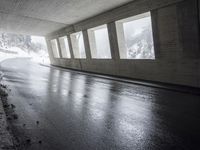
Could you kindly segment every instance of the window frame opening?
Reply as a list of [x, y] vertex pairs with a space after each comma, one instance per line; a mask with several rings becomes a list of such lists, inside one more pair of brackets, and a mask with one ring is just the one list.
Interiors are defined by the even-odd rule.
[[[51, 42], [51, 46], [54, 58], [61, 58], [59, 49], [58, 44], [58, 43], [57, 39], [52, 39]], [[55, 47], [54, 48], [54, 46], [55, 46]]]
[[[86, 59], [86, 53], [84, 40], [83, 33], [81, 30], [80, 32], [78, 32], [70, 34], [71, 41], [73, 53], [74, 53], [74, 58], [77, 59]], [[78, 38], [77, 35], [80, 34], [80, 35]], [[81, 39], [76, 39], [79, 38]]]
[[107, 24], [103, 24], [105, 25], [96, 26], [98, 27], [91, 28], [87, 30], [88, 34], [90, 49], [92, 59], [112, 59], [110, 43], [109, 35], [108, 31]]
[[71, 59], [71, 54], [69, 44], [69, 40], [67, 36], [61, 36], [63, 37], [59, 37], [59, 41], [61, 52], [61, 54], [62, 58], [69, 59]]
[[[132, 59], [139, 60], [155, 60], [155, 51], [153, 35], [152, 22], [151, 16], [151, 12], [148, 12], [144, 13], [130, 17], [116, 21], [115, 24], [116, 25], [117, 37], [118, 45], [119, 49], [120, 59], [129, 59], [134, 60]], [[127, 23], [136, 24], [141, 24], [140, 28], [139, 26], [138, 29], [134, 31], [134, 28], [132, 28], [132, 32], [137, 32], [134, 34], [136, 35], [129, 35], [130, 38], [132, 36], [132, 39], [128, 39], [127, 38], [127, 34], [131, 34], [131, 32], [125, 33], [125, 25], [129, 24]], [[147, 30], [140, 31], [143, 26], [144, 29], [144, 24], [142, 24], [140, 23], [145, 20], [143, 20], [141, 19], [146, 19], [146, 20], [146, 23], [148, 19], [149, 27]], [[134, 41], [138, 41], [138, 43], [131, 46], [130, 47], [130, 42], [131, 40]], [[142, 48], [148, 50], [146, 56], [144, 55], [144, 51], [141, 50]], [[139, 31], [141, 32], [141, 36], [144, 36], [142, 40], [139, 40], [139, 33], [140, 35]], [[138, 51], [140, 52], [140, 56], [139, 57]], [[149, 36], [147, 38], [145, 35], [145, 34]], [[149, 42], [147, 39], [150, 39]], [[127, 41], [129, 40], [129, 44]], [[137, 55], [138, 53], [138, 57]]]

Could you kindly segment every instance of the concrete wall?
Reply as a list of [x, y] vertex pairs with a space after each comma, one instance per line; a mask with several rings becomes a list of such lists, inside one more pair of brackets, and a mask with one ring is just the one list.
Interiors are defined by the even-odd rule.
[[[162, 82], [183, 85], [196, 87], [200, 87], [200, 52], [199, 45], [200, 41], [199, 22], [199, 5], [198, 0], [136, 0], [127, 5], [125, 5], [107, 12], [80, 22], [64, 29], [50, 34], [46, 37], [51, 61], [53, 65], [59, 66], [92, 72], [138, 79]], [[154, 60], [119, 60], [119, 51], [116, 34], [115, 21], [121, 19], [146, 12], [151, 10], [152, 18], [153, 31], [156, 59]], [[64, 35], [69, 35], [74, 32], [81, 31], [83, 31], [85, 43], [87, 59], [74, 59], [72, 53], [72, 59], [57, 59], [53, 58], [51, 47], [49, 41], [54, 38], [57, 38]], [[87, 29], [103, 24], [108, 23], [108, 28], [110, 40], [112, 60], [92, 59], [88, 40]]]

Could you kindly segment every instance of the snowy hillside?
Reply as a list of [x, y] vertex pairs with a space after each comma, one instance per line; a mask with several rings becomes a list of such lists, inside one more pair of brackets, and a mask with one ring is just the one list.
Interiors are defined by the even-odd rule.
[[44, 63], [49, 63], [49, 61], [46, 44], [44, 37], [31, 36], [23, 35], [9, 34], [5, 33], [1, 33], [0, 36], [0, 61], [2, 61], [9, 58], [24, 57], [32, 58], [32, 60], [37, 62]]

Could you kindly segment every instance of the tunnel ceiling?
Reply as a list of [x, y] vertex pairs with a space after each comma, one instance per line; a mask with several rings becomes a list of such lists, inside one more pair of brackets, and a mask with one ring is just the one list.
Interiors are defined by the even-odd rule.
[[66, 26], [96, 15], [106, 11], [113, 8], [117, 7], [126, 3], [134, 0], [0, 0], [0, 32], [7, 32], [24, 34], [39, 35], [45, 35], [54, 31], [62, 28]]

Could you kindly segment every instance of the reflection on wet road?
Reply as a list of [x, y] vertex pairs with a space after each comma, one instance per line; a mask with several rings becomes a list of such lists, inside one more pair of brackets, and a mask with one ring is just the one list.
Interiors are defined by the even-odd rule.
[[[31, 137], [32, 143], [27, 149], [32, 150], [108, 150], [139, 150], [150, 149], [154, 150], [181, 149], [200, 149], [199, 143], [200, 129], [200, 96], [189, 94], [170, 91], [154, 88], [114, 81], [100, 78], [56, 68], [45, 67], [33, 63], [27, 59], [13, 59], [2, 62], [1, 69], [4, 73], [4, 83], [8, 85], [11, 90], [9, 97], [9, 102], [16, 105], [16, 109], [19, 119], [12, 122], [14, 131], [14, 134], [18, 136], [21, 141]], [[38, 140], [42, 140], [42, 144], [37, 143]], [[39, 124], [35, 123], [39, 120]], [[22, 124], [26, 124], [25, 128]]]

